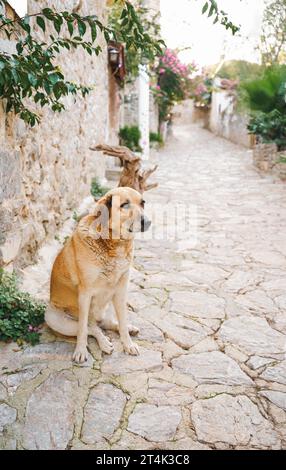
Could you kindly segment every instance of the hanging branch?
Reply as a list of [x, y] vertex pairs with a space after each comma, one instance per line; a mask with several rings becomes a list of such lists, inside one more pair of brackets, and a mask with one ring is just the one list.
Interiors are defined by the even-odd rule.
[[95, 151], [102, 151], [104, 155], [112, 156], [119, 158], [122, 164], [123, 168], [120, 178], [118, 186], [121, 187], [130, 187], [142, 193], [145, 191], [152, 189], [158, 186], [158, 183], [147, 184], [147, 180], [156, 170], [158, 166], [154, 166], [152, 169], [144, 170], [141, 167], [141, 158], [132, 153], [128, 147], [120, 146], [111, 146], [104, 144], [100, 144], [94, 147], [90, 147], [90, 150]]
[[[80, 94], [84, 97], [93, 90], [94, 86], [88, 86], [77, 84], [67, 80], [57, 61], [64, 49], [68, 51], [82, 48], [89, 55], [98, 55], [103, 51], [98, 43], [99, 36], [103, 36], [108, 44], [111, 40], [117, 41], [117, 31], [102, 23], [95, 14], [82, 16], [75, 11], [59, 11], [49, 8], [44, 8], [36, 13], [22, 17], [9, 18], [6, 14], [6, 0], [0, 0], [0, 26], [1, 36], [15, 41], [15, 51], [11, 53], [0, 51], [0, 98], [4, 103], [6, 113], [12, 111], [32, 127], [40, 121], [38, 107], [48, 106], [55, 112], [60, 112], [66, 108], [61, 98], [70, 94], [75, 95]], [[122, 1], [116, 0], [120, 5], [120, 40], [125, 43], [127, 50], [132, 47], [154, 57], [161, 54], [164, 43], [161, 39], [153, 38], [146, 34], [138, 16], [136, 8], [127, 0]], [[35, 29], [42, 30], [42, 39], [34, 33]]]

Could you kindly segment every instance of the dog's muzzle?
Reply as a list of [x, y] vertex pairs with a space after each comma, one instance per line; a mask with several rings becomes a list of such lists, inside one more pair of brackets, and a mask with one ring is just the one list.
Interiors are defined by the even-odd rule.
[[141, 218], [141, 232], [144, 232], [148, 230], [151, 224], [151, 222], [147, 217], [143, 216]]

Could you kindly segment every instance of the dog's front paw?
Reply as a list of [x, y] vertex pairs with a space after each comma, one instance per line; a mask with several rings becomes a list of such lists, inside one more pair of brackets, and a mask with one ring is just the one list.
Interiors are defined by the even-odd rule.
[[104, 336], [98, 341], [99, 346], [101, 350], [102, 351], [107, 354], [111, 354], [114, 348], [112, 343], [109, 339], [108, 337]]
[[131, 341], [127, 343], [124, 343], [123, 345], [124, 351], [129, 354], [132, 355], [139, 355], [139, 349], [136, 343], [135, 343]]
[[77, 345], [74, 352], [73, 357], [73, 361], [75, 361], [77, 363], [82, 363], [88, 360], [88, 352], [86, 346], [81, 345]]

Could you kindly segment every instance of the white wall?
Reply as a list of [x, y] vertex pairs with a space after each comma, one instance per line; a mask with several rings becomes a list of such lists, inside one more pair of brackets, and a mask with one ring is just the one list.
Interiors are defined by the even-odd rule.
[[224, 90], [214, 91], [212, 97], [212, 103], [210, 115], [210, 130], [214, 133], [231, 141], [249, 148], [251, 147], [251, 139], [248, 133], [247, 128], [248, 118], [246, 115], [240, 114], [236, 111], [236, 97], [228, 91]]

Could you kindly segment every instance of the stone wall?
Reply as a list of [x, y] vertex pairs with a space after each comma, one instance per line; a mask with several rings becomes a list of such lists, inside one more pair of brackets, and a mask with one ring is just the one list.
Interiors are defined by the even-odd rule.
[[[48, 109], [40, 109], [41, 123], [33, 129], [29, 128], [18, 118], [11, 114], [7, 116], [3, 110], [3, 103], [0, 103], [0, 264], [11, 267], [27, 265], [33, 261], [40, 245], [48, 239], [56, 236], [58, 228], [71, 216], [83, 198], [89, 195], [91, 177], [96, 176], [103, 181], [105, 174], [105, 157], [98, 153], [89, 150], [90, 145], [100, 142], [109, 142], [109, 123], [108, 72], [105, 40], [100, 39], [103, 51], [98, 57], [91, 57], [83, 51], [64, 52], [59, 60], [60, 66], [69, 80], [88, 85], [95, 84], [95, 88], [85, 99], [69, 97], [65, 100], [66, 110], [57, 115]], [[99, 0], [37, 0], [28, 0], [28, 10], [31, 15], [47, 5], [59, 11], [76, 9], [82, 15], [95, 13], [102, 18], [105, 11], [105, 1]], [[43, 33], [34, 25], [34, 32], [38, 37]]]

